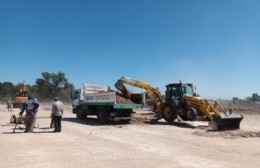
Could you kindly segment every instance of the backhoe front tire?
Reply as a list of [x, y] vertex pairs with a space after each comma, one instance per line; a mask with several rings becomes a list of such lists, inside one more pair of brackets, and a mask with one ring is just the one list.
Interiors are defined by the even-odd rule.
[[192, 108], [188, 110], [187, 113], [188, 118], [190, 121], [194, 121], [197, 120], [197, 110], [193, 108]]
[[181, 116], [182, 119], [186, 121], [188, 120], [189, 121], [193, 121], [197, 120], [197, 110], [194, 108], [191, 108], [187, 109], [187, 110], [183, 116]]
[[168, 122], [173, 122], [177, 117], [177, 113], [175, 109], [174, 107], [173, 109], [173, 106], [169, 104], [166, 104], [163, 109], [162, 114], [163, 118]]

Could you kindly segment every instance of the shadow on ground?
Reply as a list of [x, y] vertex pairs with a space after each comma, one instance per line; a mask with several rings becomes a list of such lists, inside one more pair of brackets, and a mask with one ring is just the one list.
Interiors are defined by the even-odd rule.
[[[66, 122], [70, 122], [87, 125], [92, 126], [106, 126], [123, 125], [127, 125], [127, 123], [125, 123], [118, 121], [111, 121], [105, 124], [103, 124], [99, 123], [97, 119], [95, 118], [79, 119], [71, 117], [72, 118], [63, 118], [62, 120]], [[201, 125], [194, 126], [194, 125], [188, 123], [182, 122], [174, 122], [170, 123], [166, 122], [159, 122], [161, 121], [156, 122], [145, 121], [141, 122], [144, 124], [155, 125], [165, 125], [174, 126], [178, 127], [183, 128], [197, 129], [206, 130], [210, 128], [209, 126]], [[132, 120], [129, 124], [131, 125], [135, 125], [136, 121]], [[139, 121], [138, 123], [140, 123]]]
[[50, 130], [48, 131], [39, 131], [33, 132], [34, 134], [45, 133], [57, 133], [52, 131], [54, 130]]
[[163, 122], [158, 121], [156, 122], [152, 122], [146, 121], [148, 122], [144, 122], [151, 125], [166, 125], [175, 126], [181, 128], [197, 129], [200, 129], [205, 130], [210, 128], [209, 126], [201, 125], [194, 126], [194, 125], [184, 122], [171, 122], [173, 123]]
[[13, 133], [13, 131], [9, 131], [11, 132], [2, 132], [2, 134], [14, 134], [12, 135], [24, 133], [23, 131], [21, 132], [17, 132]]
[[2, 132], [2, 134], [14, 134], [14, 135], [17, 134], [33, 134], [46, 133], [56, 133], [52, 131], [52, 130], [50, 131], [37, 131], [30, 133], [24, 133], [24, 131], [15, 132], [13, 133], [13, 131], [7, 132]]
[[66, 117], [61, 119], [63, 120], [61, 121], [70, 122], [81, 124], [92, 126], [108, 126], [121, 125], [125, 125], [128, 123], [124, 123], [122, 120], [122, 122], [118, 121], [110, 121], [106, 123], [102, 124], [101, 122], [100, 124], [97, 118], [95, 118], [79, 119], [71, 117]]
[[[25, 128], [20, 126], [19, 125], [25, 125], [23, 124], [19, 124], [16, 129], [15, 128], [15, 124], [6, 124], [1, 126], [10, 126], [14, 127], [10, 129], [10, 132], [2, 132], [2, 134], [17, 134], [24, 133]], [[42, 131], [36, 131], [35, 132], [35, 128], [34, 131], [33, 133], [53, 133], [52, 130], [53, 132], [53, 128], [47, 127], [41, 127], [36, 129], [37, 130], [37, 129]], [[15, 132], [13, 132], [14, 130], [15, 129]], [[47, 130], [45, 131], [42, 130]]]

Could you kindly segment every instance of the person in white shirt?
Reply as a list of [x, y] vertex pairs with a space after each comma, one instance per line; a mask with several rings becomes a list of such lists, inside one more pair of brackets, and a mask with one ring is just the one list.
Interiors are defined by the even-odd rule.
[[54, 128], [55, 128], [53, 132], [61, 132], [61, 121], [64, 109], [64, 106], [62, 102], [60, 101], [59, 101], [58, 97], [54, 97], [56, 98], [53, 100], [55, 100], [52, 105], [52, 113], [51, 115], [53, 119], [54, 123]]

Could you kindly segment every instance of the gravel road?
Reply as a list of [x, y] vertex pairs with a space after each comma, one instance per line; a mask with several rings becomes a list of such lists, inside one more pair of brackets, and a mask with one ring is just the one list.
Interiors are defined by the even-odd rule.
[[[15, 124], [9, 124], [10, 114], [3, 105], [0, 108], [0, 121], [1, 125], [0, 144], [0, 167], [11, 168], [39, 168], [69, 168], [73, 167], [80, 168], [145, 168], [171, 168], [175, 167], [192, 168], [196, 167], [199, 168], [207, 167], [214, 168], [242, 168], [246, 167], [255, 168], [260, 168], [260, 114], [246, 115], [244, 119], [241, 123], [241, 129], [238, 131], [229, 131], [215, 132], [210, 130], [205, 121], [185, 122], [176, 122], [169, 124], [161, 120], [155, 124], [149, 124], [148, 122], [150, 111], [135, 111], [134, 120], [129, 124], [122, 125], [117, 123], [106, 125], [100, 125], [95, 118], [90, 118], [86, 120], [77, 120], [75, 116], [71, 112], [70, 105], [66, 106], [65, 114], [62, 123], [63, 129], [61, 133], [52, 133], [49, 127], [50, 123], [50, 119], [46, 118], [38, 119], [36, 123], [35, 133], [23, 133], [24, 129], [24, 125], [18, 125], [17, 133], [12, 133]], [[38, 116], [43, 117], [50, 115], [50, 105], [41, 105]], [[18, 109], [15, 109], [13, 113], [18, 114]]]

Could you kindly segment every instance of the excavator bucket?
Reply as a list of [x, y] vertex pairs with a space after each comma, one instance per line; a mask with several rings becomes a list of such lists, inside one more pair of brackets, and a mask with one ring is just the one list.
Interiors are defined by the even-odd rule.
[[240, 127], [240, 122], [242, 121], [243, 117], [243, 115], [230, 115], [224, 116], [226, 115], [221, 115], [221, 116], [214, 118], [215, 119], [209, 122], [209, 126], [215, 130], [232, 130], [239, 129]]
[[122, 81], [123, 80], [119, 80], [115, 83], [115, 87], [120, 91], [124, 93], [126, 89]]

